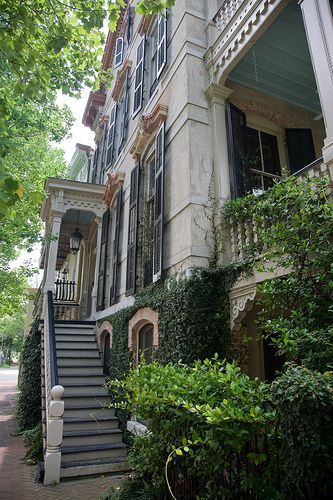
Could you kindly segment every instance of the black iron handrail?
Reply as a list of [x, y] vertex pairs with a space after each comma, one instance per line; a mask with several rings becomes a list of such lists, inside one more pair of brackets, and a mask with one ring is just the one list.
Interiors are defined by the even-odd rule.
[[55, 297], [54, 301], [62, 301], [71, 302], [75, 301], [75, 289], [76, 285], [75, 281], [69, 281], [59, 279], [55, 281], [56, 290]]
[[53, 296], [52, 291], [49, 290], [47, 293], [48, 307], [48, 324], [49, 344], [50, 370], [51, 388], [58, 384], [58, 373], [57, 360], [56, 345], [55, 328], [54, 313], [53, 300]]

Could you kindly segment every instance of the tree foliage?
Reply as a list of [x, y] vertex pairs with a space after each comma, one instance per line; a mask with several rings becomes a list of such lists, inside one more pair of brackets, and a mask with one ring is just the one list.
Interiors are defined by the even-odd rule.
[[22, 313], [16, 313], [15, 315], [7, 317], [0, 318], [0, 346], [5, 362], [11, 364], [12, 358], [13, 353], [19, 353], [21, 350], [23, 342], [24, 318]]

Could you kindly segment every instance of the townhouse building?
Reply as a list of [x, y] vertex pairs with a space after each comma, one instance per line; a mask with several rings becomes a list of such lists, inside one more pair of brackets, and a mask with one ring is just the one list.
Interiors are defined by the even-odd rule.
[[[103, 353], [105, 375], [112, 346], [112, 324], [105, 318], [134, 303], [135, 294], [150, 285], [171, 276], [184, 276], [197, 266], [207, 266], [210, 254], [209, 223], [205, 214], [211, 203], [211, 193], [221, 201], [250, 192], [260, 195], [285, 170], [294, 175], [332, 177], [333, 153], [333, 6], [330, 0], [177, 0], [173, 8], [158, 15], [140, 16], [135, 10], [136, 1], [129, 1], [123, 10], [115, 32], [108, 34], [102, 62], [103, 69], [113, 68], [114, 76], [111, 88], [91, 92], [83, 116], [83, 123], [95, 132], [95, 151], [79, 144], [70, 166], [70, 179], [49, 179], [45, 186], [49, 194], [41, 213], [49, 238], [41, 258], [44, 274], [38, 310], [44, 317], [45, 373], [51, 374], [52, 342], [48, 341], [51, 327], [48, 322], [53, 292], [58, 358], [59, 380], [72, 397], [64, 406], [70, 409], [67, 418], [74, 433], [76, 421], [87, 434], [82, 407], [94, 408], [90, 400], [107, 396], [96, 389], [102, 379], [92, 379], [90, 393], [77, 392], [92, 377], [102, 376], [102, 372], [85, 369], [87, 351]], [[268, 276], [256, 272], [252, 277], [237, 284], [230, 292], [231, 330], [236, 342], [244, 335], [256, 337], [256, 286]], [[128, 349], [137, 355], [144, 351], [148, 362], [159, 343], [158, 312], [145, 307], [137, 311], [128, 324]], [[64, 437], [64, 447], [77, 446], [78, 452], [70, 448], [68, 461], [73, 468], [99, 460], [92, 470], [103, 471], [115, 448], [106, 448], [91, 439], [91, 450], [79, 449], [80, 433], [74, 444]], [[220, 262], [242, 259], [243, 246], [249, 230], [239, 223], [224, 235], [225, 250]], [[254, 341], [247, 347], [247, 370], [252, 376], [267, 377], [269, 370], [262, 343]], [[82, 403], [80, 417], [76, 415], [75, 398]], [[72, 335], [84, 329], [91, 337], [87, 338]], [[45, 380], [46, 396], [53, 385], [52, 380]], [[59, 345], [66, 340], [66, 328], [70, 345]]]

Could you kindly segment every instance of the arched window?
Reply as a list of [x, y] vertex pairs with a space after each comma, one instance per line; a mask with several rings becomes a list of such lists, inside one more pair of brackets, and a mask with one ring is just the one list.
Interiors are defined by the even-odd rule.
[[153, 358], [153, 338], [154, 328], [153, 324], [149, 323], [141, 328], [138, 333], [137, 338], [137, 347], [136, 352], [137, 362], [139, 362], [142, 355], [142, 353], [147, 364], [151, 363]]

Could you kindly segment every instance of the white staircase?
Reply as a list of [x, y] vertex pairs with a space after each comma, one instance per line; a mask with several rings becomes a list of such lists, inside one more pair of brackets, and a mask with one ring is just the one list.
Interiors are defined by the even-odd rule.
[[118, 427], [119, 423], [113, 408], [107, 408], [103, 405], [110, 405], [110, 397], [107, 390], [103, 387], [105, 380], [101, 359], [95, 335], [93, 322], [63, 321], [55, 321], [56, 346], [58, 373], [58, 383], [64, 387], [64, 398], [65, 407], [63, 440], [61, 450], [61, 463], [60, 478], [96, 474], [102, 474], [129, 470], [126, 445], [122, 441], [122, 432]]

